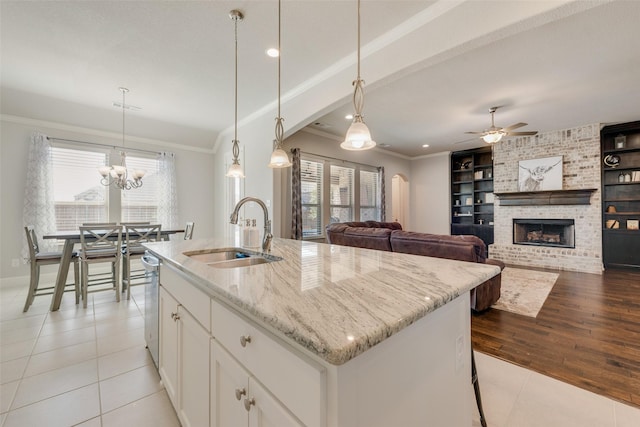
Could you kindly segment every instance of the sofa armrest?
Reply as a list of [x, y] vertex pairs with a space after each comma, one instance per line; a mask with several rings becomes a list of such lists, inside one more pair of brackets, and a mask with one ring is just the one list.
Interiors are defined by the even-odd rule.
[[488, 258], [485, 261], [486, 264], [495, 265], [500, 267], [501, 271], [504, 270], [505, 266], [505, 263], [499, 260]]

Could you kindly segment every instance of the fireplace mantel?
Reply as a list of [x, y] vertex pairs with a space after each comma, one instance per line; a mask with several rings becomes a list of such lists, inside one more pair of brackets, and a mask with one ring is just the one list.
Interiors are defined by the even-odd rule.
[[500, 206], [515, 206], [538, 205], [586, 205], [590, 204], [590, 200], [591, 194], [597, 189], [576, 189], [572, 190], [539, 191], [533, 192], [516, 192], [494, 193], [500, 200]]

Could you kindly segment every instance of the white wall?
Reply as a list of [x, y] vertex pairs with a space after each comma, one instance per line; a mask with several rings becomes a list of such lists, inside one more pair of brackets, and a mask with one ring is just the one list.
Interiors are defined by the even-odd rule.
[[[284, 149], [289, 153], [290, 148], [298, 147], [305, 153], [341, 159], [347, 161], [374, 166], [385, 166], [386, 206], [387, 220], [391, 220], [392, 199], [391, 195], [393, 174], [402, 174], [411, 181], [411, 161], [401, 157], [387, 154], [383, 149], [375, 149], [358, 152], [340, 149], [339, 142], [334, 138], [304, 131], [299, 131], [284, 141]], [[290, 167], [279, 176], [281, 186], [274, 196], [276, 206], [280, 206], [282, 214], [278, 218], [281, 232], [283, 237], [290, 237], [291, 211], [290, 186]], [[412, 229], [410, 223], [402, 224], [405, 229]]]
[[410, 221], [412, 225], [411, 231], [423, 232], [435, 234], [450, 234], [450, 198], [449, 194], [450, 186], [450, 152], [445, 152], [411, 161], [410, 198]]
[[[22, 214], [30, 136], [32, 132], [39, 131], [49, 136], [119, 146], [121, 142], [116, 134], [109, 138], [104, 132], [27, 119], [3, 116], [1, 123], [0, 156], [0, 213], [0, 278], [29, 275], [27, 266], [22, 264], [18, 267], [11, 267], [11, 260], [21, 258], [21, 250], [24, 233], [22, 222]], [[218, 191], [214, 190], [213, 154], [209, 153], [189, 151], [177, 148], [169, 148], [160, 141], [155, 145], [151, 143], [139, 143], [127, 141], [127, 147], [156, 151], [170, 151], [176, 153], [176, 165], [178, 192], [179, 224], [188, 220], [195, 221], [194, 238], [209, 236], [213, 234], [214, 215], [213, 208]], [[49, 270], [42, 269], [44, 273], [56, 270], [57, 266], [51, 266]], [[100, 178], [96, 172], [96, 181]]]

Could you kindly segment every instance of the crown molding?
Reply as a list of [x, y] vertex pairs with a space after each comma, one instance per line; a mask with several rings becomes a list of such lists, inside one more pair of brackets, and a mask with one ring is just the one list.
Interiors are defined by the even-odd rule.
[[[64, 131], [75, 132], [93, 136], [108, 138], [118, 140], [122, 137], [123, 134], [70, 125], [24, 117], [4, 114], [0, 114], [0, 121], [37, 127], [42, 127]], [[183, 145], [178, 143], [153, 139], [131, 136], [127, 135], [127, 141], [151, 145], [159, 147], [210, 154], [214, 154], [213, 150]]]

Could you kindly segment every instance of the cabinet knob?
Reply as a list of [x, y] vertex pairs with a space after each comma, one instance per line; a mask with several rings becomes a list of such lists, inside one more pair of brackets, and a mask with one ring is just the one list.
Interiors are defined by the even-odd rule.
[[248, 399], [249, 398], [245, 398], [244, 403], [245, 409], [248, 411], [250, 411], [252, 405], [255, 405], [255, 400], [254, 398]]
[[240, 343], [242, 347], [246, 347], [247, 343], [251, 343], [251, 336], [247, 335], [245, 336], [241, 336], [240, 339]]
[[180, 318], [179, 314], [177, 313], [172, 312], [171, 314], [171, 318], [175, 321], [179, 320]]
[[246, 389], [244, 388], [240, 388], [242, 389], [235, 389], [235, 396], [237, 400], [241, 400], [241, 397], [244, 395], [246, 395]]

